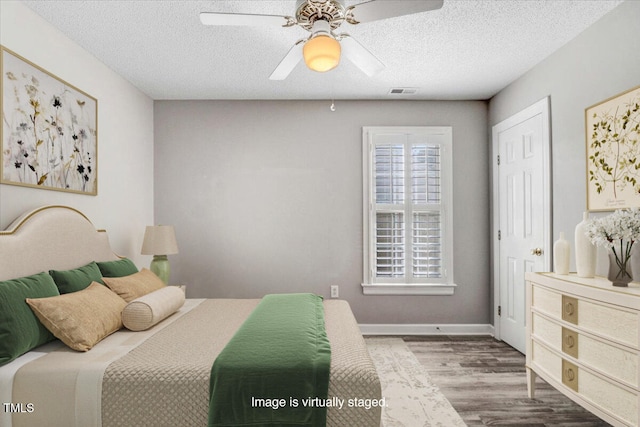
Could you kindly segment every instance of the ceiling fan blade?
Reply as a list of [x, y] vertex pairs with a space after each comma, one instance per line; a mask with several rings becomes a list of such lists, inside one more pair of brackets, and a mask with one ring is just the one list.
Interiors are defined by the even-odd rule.
[[269, 78], [271, 80], [284, 80], [293, 70], [302, 58], [302, 52], [304, 44], [304, 40], [300, 40], [292, 47], [283, 59], [272, 73]]
[[368, 50], [361, 44], [350, 36], [343, 33], [341, 41], [342, 53], [347, 58], [370, 77], [378, 73], [384, 69], [385, 65], [379, 60]]
[[290, 23], [291, 18], [285, 16], [273, 15], [247, 14], [228, 13], [208, 12], [200, 12], [200, 21], [205, 25], [228, 26], [246, 26], [273, 25], [284, 26]]
[[443, 0], [372, 0], [367, 2], [362, 3], [352, 6], [351, 17], [350, 23], [362, 23], [423, 12], [434, 10], [441, 8], [443, 4]]

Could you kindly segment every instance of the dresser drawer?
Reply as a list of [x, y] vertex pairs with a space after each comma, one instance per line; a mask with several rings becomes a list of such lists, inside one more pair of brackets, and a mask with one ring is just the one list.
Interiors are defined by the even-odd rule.
[[532, 348], [531, 362], [544, 370], [557, 382], [562, 383], [562, 358], [556, 353], [550, 350], [543, 345], [533, 340]]
[[622, 418], [632, 425], [638, 425], [638, 398], [635, 394], [602, 379], [583, 369], [579, 371], [579, 392], [582, 397], [590, 401], [595, 405], [604, 410]]
[[615, 383], [604, 380], [598, 376], [564, 359], [558, 353], [533, 340], [531, 360], [532, 365], [537, 372], [540, 368], [552, 379], [570, 389], [602, 410], [622, 418], [632, 425], [638, 425], [638, 396]]
[[617, 347], [585, 334], [579, 333], [569, 328], [563, 327], [558, 323], [534, 312], [532, 318], [532, 337], [542, 340], [553, 349], [576, 359], [581, 363], [608, 375], [631, 386], [638, 387], [638, 353]]
[[532, 288], [532, 307], [534, 307], [538, 310], [542, 311], [558, 319], [562, 319], [562, 294], [551, 291], [543, 287], [537, 286], [534, 284]]
[[578, 305], [579, 318], [578, 325], [587, 330], [595, 332], [619, 341], [637, 348], [638, 344], [638, 313], [623, 311], [616, 307], [612, 307], [599, 304], [584, 300], [579, 300]]
[[585, 335], [580, 335], [578, 344], [579, 359], [581, 363], [592, 367], [616, 379], [624, 382], [631, 386], [638, 387], [638, 358], [637, 353], [633, 353], [614, 347]]
[[638, 344], [638, 313], [621, 309], [619, 307], [593, 302], [587, 299], [582, 299], [556, 292], [534, 284], [532, 288], [532, 307], [547, 314], [553, 318], [574, 324], [587, 331], [607, 337], [637, 348]]

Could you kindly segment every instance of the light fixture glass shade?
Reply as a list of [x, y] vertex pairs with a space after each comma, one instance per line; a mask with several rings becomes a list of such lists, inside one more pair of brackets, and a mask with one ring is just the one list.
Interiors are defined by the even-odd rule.
[[319, 35], [308, 40], [303, 47], [303, 57], [308, 68], [318, 72], [325, 72], [334, 68], [339, 64], [341, 52], [341, 47], [339, 42], [332, 37], [325, 35]]
[[156, 226], [147, 226], [145, 232], [141, 253], [144, 255], [166, 255], [178, 253], [177, 243], [173, 226], [163, 225]]

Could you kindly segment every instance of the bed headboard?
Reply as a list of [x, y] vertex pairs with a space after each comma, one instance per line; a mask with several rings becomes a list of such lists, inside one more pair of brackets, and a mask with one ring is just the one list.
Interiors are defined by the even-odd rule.
[[104, 230], [97, 230], [85, 215], [73, 208], [65, 206], [46, 206], [26, 213], [19, 217], [4, 231], [0, 231], [0, 280], [4, 280], [31, 275], [52, 269], [65, 270], [80, 267], [92, 261], [108, 261], [120, 259], [111, 249], [107, 234]]

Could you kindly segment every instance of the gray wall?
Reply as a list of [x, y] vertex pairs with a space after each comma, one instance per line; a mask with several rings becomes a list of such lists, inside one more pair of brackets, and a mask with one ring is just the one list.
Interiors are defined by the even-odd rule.
[[[172, 282], [186, 284], [189, 297], [257, 297], [274, 292], [314, 292], [329, 297], [329, 285], [340, 285], [340, 298], [348, 300], [359, 323], [438, 323], [489, 324], [489, 145], [487, 137], [487, 106], [485, 102], [371, 101], [336, 101], [336, 112], [330, 112], [328, 101], [155, 101], [155, 223], [175, 225], [180, 253], [171, 257]], [[449, 125], [453, 127], [454, 235], [454, 277], [458, 287], [453, 296], [363, 296], [362, 291], [362, 146], [361, 127], [368, 125]]]
[[[573, 40], [500, 92], [490, 101], [489, 120], [492, 126], [546, 96], [550, 96], [551, 102], [553, 205], [553, 228], [554, 240], [558, 238], [559, 232], [565, 231], [573, 252], [573, 236], [576, 224], [582, 220], [582, 212], [586, 210], [586, 167], [585, 108], [595, 104], [640, 84], [640, 1], [626, 1], [606, 15]], [[600, 250], [598, 273], [606, 274], [606, 260]], [[572, 258], [571, 269], [575, 272], [575, 263]]]

